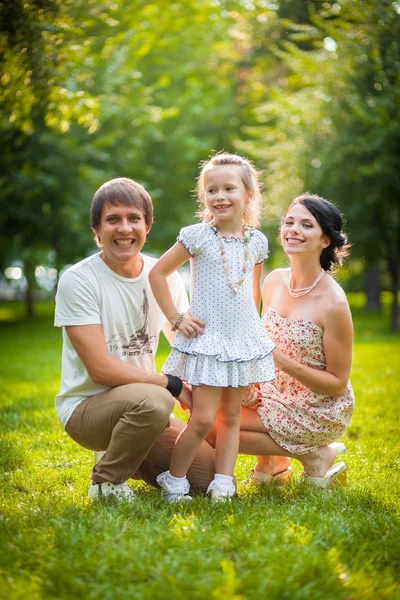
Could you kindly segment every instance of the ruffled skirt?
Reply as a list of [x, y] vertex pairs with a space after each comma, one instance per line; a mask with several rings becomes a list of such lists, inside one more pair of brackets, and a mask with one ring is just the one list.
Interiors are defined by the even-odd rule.
[[173, 348], [162, 369], [164, 373], [178, 376], [186, 382], [194, 386], [204, 385], [220, 387], [245, 387], [252, 383], [259, 383], [272, 381], [275, 376], [275, 371], [272, 353], [275, 345], [262, 330], [262, 335], [254, 339], [249, 338], [223, 339], [219, 336], [211, 334], [188, 339], [179, 333], [173, 343]]

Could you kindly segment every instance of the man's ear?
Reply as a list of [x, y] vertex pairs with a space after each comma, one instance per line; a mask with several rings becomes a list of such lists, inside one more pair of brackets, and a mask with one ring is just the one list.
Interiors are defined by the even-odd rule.
[[102, 246], [101, 241], [101, 239], [98, 230], [94, 228], [92, 228], [92, 230], [94, 234], [95, 238], [94, 237], [97, 246], [100, 247]]

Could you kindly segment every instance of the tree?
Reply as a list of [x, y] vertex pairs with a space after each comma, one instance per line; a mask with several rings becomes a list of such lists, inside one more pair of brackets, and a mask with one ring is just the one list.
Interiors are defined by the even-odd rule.
[[[228, 30], [235, 22], [230, 13], [211, 0], [205, 3], [125, 1], [118, 3], [104, 1], [83, 5], [69, 1], [21, 0], [2, 4], [1, 15], [0, 59], [4, 72], [0, 94], [0, 128], [7, 143], [0, 153], [0, 181], [3, 190], [1, 231], [7, 232], [9, 243], [0, 246], [0, 260], [3, 264], [12, 255], [25, 256], [25, 273], [28, 278], [28, 311], [32, 313], [33, 270], [36, 261], [51, 249], [59, 266], [82, 256], [90, 245], [87, 225], [89, 200], [97, 186], [113, 176], [130, 176], [143, 183], [153, 196], [156, 212], [156, 222], [150, 240], [150, 249], [162, 250], [173, 241], [180, 226], [194, 216], [196, 206], [189, 191], [194, 188], [199, 161], [206, 158], [212, 149], [230, 149], [238, 128], [234, 39]], [[224, 2], [226, 9], [237, 6], [238, 2]]]
[[[239, 120], [236, 96], [238, 77], [236, 62], [239, 58], [230, 29], [236, 22], [229, 10], [222, 11], [218, 3], [208, 1], [203, 3], [185, 2], [138, 2], [134, 10], [124, 10], [112, 17], [118, 22], [103, 48], [93, 82], [93, 88], [100, 97], [101, 105], [100, 127], [93, 137], [93, 145], [104, 158], [102, 170], [108, 169], [109, 176], [126, 175], [138, 180], [149, 190], [154, 202], [156, 220], [147, 246], [155, 252], [164, 251], [175, 239], [179, 228], [194, 218], [196, 203], [192, 196], [200, 161], [206, 159], [212, 150], [233, 149], [233, 141], [237, 135]], [[223, 7], [236, 6], [236, 2], [225, 2]]]
[[3, 144], [0, 154], [0, 182], [2, 193], [1, 230], [5, 234], [0, 249], [0, 260], [2, 264], [12, 256], [23, 257], [25, 274], [28, 282], [27, 298], [27, 313], [33, 317], [34, 268], [38, 258], [53, 250], [59, 264], [61, 256], [72, 255], [78, 250], [80, 237], [74, 239], [74, 224], [65, 219], [68, 200], [79, 192], [78, 173], [84, 145], [78, 144], [79, 137], [66, 136], [72, 122], [79, 123], [79, 136], [87, 137], [94, 128], [96, 101], [83, 91], [64, 86], [77, 59], [71, 52], [71, 47], [76, 44], [76, 31], [70, 11], [74, 3], [54, 0], [44, 2], [40, 0], [17, 0], [1, 4], [0, 62], [3, 73], [0, 90], [0, 127], [2, 132]]
[[257, 153], [268, 165], [266, 181], [272, 206], [278, 207], [307, 188], [336, 201], [345, 213], [353, 244], [353, 255], [362, 257], [369, 268], [383, 262], [391, 278], [393, 298], [391, 324], [393, 331], [398, 329], [398, 301], [400, 250], [400, 152], [400, 120], [398, 106], [400, 95], [400, 10], [396, 3], [371, 0], [361, 3], [344, 0], [340, 3], [311, 4], [308, 23], [283, 23], [290, 35], [275, 45], [275, 51], [287, 66], [287, 75], [270, 90], [270, 99], [258, 112], [261, 127], [253, 131]]

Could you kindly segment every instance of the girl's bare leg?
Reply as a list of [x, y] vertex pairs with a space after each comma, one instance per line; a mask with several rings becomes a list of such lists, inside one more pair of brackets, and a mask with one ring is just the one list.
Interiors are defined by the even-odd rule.
[[217, 419], [216, 456], [216, 473], [227, 475], [233, 477], [233, 473], [239, 448], [241, 404], [244, 393], [244, 387], [235, 388], [229, 387], [222, 390], [220, 406], [218, 410]]
[[[290, 465], [290, 459], [286, 450], [284, 455], [275, 455], [263, 454], [265, 450], [271, 450], [268, 439], [267, 446], [265, 438], [261, 437], [263, 434], [273, 441], [268, 434], [256, 410], [243, 407], [241, 417], [241, 427], [239, 452], [243, 454], [253, 454], [257, 456], [257, 463], [254, 469], [272, 476], [286, 471]], [[253, 436], [251, 434], [257, 432], [262, 435]], [[248, 451], [250, 444], [253, 449], [253, 452]], [[281, 451], [283, 450], [280, 446], [276, 445]]]
[[[239, 453], [244, 454], [253, 454], [257, 456], [258, 462], [256, 466], [256, 470], [260, 470], [270, 475], [276, 475], [286, 470], [290, 464], [290, 460], [285, 452], [285, 456], [278, 456], [260, 455], [264, 450], [264, 445], [265, 439], [261, 436], [267, 433], [257, 412], [248, 408], [243, 408], [241, 413]], [[217, 428], [216, 423], [207, 436], [206, 440], [212, 447], [216, 448]], [[255, 440], [252, 439], [253, 427], [261, 433], [260, 437]], [[254, 452], [250, 452], [250, 444], [254, 448]], [[248, 431], [249, 436], [245, 435]]]
[[179, 478], [185, 476], [201, 444], [214, 424], [221, 396], [221, 387], [201, 386], [193, 386], [192, 392], [193, 400], [192, 411], [190, 420], [187, 426], [178, 437], [173, 451], [169, 470], [171, 475]]

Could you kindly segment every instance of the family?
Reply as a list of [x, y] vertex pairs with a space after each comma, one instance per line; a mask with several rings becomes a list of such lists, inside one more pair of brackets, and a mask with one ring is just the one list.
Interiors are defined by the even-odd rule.
[[[92, 470], [89, 497], [94, 501], [105, 497], [132, 502], [136, 496], [126, 480], [139, 478], [158, 488], [168, 503], [191, 501], [190, 491], [208, 494], [213, 501], [228, 500], [236, 494], [234, 468], [238, 452], [258, 457], [247, 483], [272, 485], [288, 483], [292, 475], [290, 463], [295, 457], [303, 466], [303, 482], [323, 488], [346, 479], [346, 464], [335, 459], [346, 448], [337, 442], [349, 423], [355, 400], [349, 380], [353, 337], [352, 319], [345, 294], [331, 273], [348, 252], [341, 214], [334, 204], [316, 195], [305, 194], [294, 199], [281, 219], [280, 240], [291, 267], [272, 271], [260, 286], [263, 264], [268, 256], [268, 240], [260, 231], [261, 192], [258, 172], [248, 159], [222, 152], [203, 162], [197, 185], [199, 223], [182, 228], [173, 247], [158, 260], [141, 252], [154, 220], [151, 197], [141, 185], [131, 179], [119, 178], [104, 183], [95, 193], [91, 207], [91, 225], [100, 252], [70, 267], [60, 278], [56, 299], [55, 325], [63, 329], [61, 389], [55, 400], [57, 414], [68, 435], [82, 446], [100, 455]], [[161, 330], [172, 345], [161, 374], [156, 372], [154, 359]], [[189, 307], [185, 288], [177, 270], [191, 260], [191, 295]], [[172, 413], [175, 402], [190, 411], [188, 425]]]

